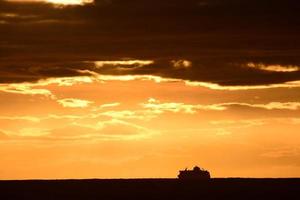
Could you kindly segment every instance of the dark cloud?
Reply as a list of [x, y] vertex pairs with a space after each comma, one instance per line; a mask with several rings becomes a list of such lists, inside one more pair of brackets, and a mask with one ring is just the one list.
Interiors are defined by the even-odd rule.
[[[82, 69], [94, 70], [100, 73], [109, 74], [150, 74], [197, 81], [205, 81], [218, 83], [224, 85], [251, 85], [286, 82], [300, 79], [300, 72], [285, 73], [279, 72], [268, 72], [257, 69], [250, 69], [244, 66], [249, 62], [270, 65], [288, 65], [300, 66], [300, 28], [299, 3], [294, 0], [255, 0], [249, 1], [227, 0], [189, 0], [185, 1], [173, 0], [98, 0], [92, 5], [58, 8], [50, 4], [41, 3], [19, 4], [0, 1], [0, 83], [9, 82], [32, 81], [42, 78], [68, 76], [75, 76], [80, 74], [75, 70]], [[154, 64], [128, 70], [122, 70], [115, 66], [108, 66], [97, 69], [83, 61], [110, 60], [119, 60], [125, 58], [146, 59], [155, 60]], [[193, 64], [190, 69], [174, 69], [171, 60], [189, 59]]]

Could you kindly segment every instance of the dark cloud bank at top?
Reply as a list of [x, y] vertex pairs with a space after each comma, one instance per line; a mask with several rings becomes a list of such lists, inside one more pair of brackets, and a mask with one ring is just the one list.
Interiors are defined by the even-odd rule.
[[[98, 0], [93, 4], [79, 6], [57, 7], [50, 4], [40, 3], [15, 3], [0, 1], [0, 82], [5, 83], [28, 81], [35, 81], [42, 78], [80, 75], [77, 70], [89, 69], [104, 74], [148, 74], [174, 78], [180, 78], [188, 80], [213, 82], [223, 85], [254, 85], [276, 83], [282, 83], [288, 81], [300, 80], [300, 71], [287, 72], [269, 71], [246, 67], [248, 63], [256, 63], [264, 65], [300, 66], [300, 3], [295, 0], [253, 0], [249, 1], [229, 0], [150, 0]], [[91, 64], [83, 61], [112, 60], [119, 60], [128, 58], [154, 60], [154, 64], [122, 70], [115, 66], [108, 66], [96, 68]], [[192, 62], [192, 67], [186, 68], [175, 68], [171, 60], [188, 60]]]

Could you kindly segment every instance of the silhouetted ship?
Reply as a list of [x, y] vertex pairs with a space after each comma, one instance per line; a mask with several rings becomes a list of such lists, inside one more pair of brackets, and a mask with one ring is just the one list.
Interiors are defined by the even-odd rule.
[[182, 180], [206, 180], [210, 179], [210, 173], [206, 170], [202, 169], [197, 166], [196, 166], [191, 170], [186, 169], [184, 170], [180, 170], [179, 173], [178, 178]]

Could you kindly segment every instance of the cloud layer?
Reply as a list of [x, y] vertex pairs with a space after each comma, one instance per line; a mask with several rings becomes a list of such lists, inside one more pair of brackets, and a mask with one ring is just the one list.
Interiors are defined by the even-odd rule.
[[260, 0], [245, 1], [229, 0], [222, 1], [216, 0], [209, 0], [205, 1], [193, 0], [186, 1], [172, 0], [161, 1], [133, 0], [98, 0], [91, 4], [81, 6], [57, 7], [37, 1], [29, 3], [6, 1], [0, 1], [0, 35], [2, 39], [0, 43], [0, 83], [11, 83], [36, 80], [52, 77], [69, 77], [81, 75], [77, 70], [88, 70], [107, 75], [154, 75], [167, 78], [175, 78], [189, 81], [206, 82], [227, 86], [240, 86], [278, 84], [300, 80], [300, 71], [295, 69], [300, 66], [299, 53], [300, 40], [298, 36], [300, 32], [298, 12], [299, 5], [297, 1], [291, 0]]

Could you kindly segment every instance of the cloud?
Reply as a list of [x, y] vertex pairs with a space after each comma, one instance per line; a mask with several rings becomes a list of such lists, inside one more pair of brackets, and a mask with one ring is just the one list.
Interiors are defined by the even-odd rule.
[[40, 137], [45, 136], [49, 134], [49, 130], [47, 129], [41, 128], [37, 128], [33, 127], [35, 128], [23, 128], [18, 131], [18, 136], [21, 137]]
[[[248, 120], [214, 120], [209, 122], [211, 125], [224, 128], [238, 129], [242, 128], [246, 128], [256, 126], [260, 126], [264, 125], [270, 121], [275, 119], [250, 119]], [[282, 120], [281, 118], [282, 121], [287, 120], [287, 119]]]
[[261, 64], [249, 63], [246, 65], [250, 68], [258, 69], [272, 72], [295, 72], [300, 71], [300, 67], [298, 66], [286, 65], [288, 66], [278, 65], [267, 65]]
[[[215, 111], [219, 112], [222, 111], [226, 111], [230, 109], [234, 109], [239, 107], [260, 109], [269, 110], [280, 110], [295, 111], [300, 110], [300, 102], [271, 102], [263, 104], [255, 104], [239, 102], [230, 102], [214, 104], [188, 104], [180, 102], [162, 102], [154, 98], [150, 98], [146, 103], [141, 103], [140, 106], [144, 109], [130, 110], [111, 110], [99, 113], [97, 115], [93, 115], [94, 117], [99, 116], [107, 116], [113, 119], [129, 119], [150, 120], [158, 117], [158, 116], [167, 112], [176, 113], [191, 114], [195, 114], [201, 111]], [[261, 123], [260, 121], [254, 123]]]
[[22, 83], [24, 84], [0, 84], [0, 91], [4, 92], [17, 94], [32, 95], [42, 95], [50, 97], [54, 97], [50, 90], [44, 89], [42, 89], [32, 88], [32, 84]]
[[4, 0], [8, 2], [25, 3], [39, 3], [39, 2], [55, 4], [60, 5], [82, 5], [94, 3], [94, 0]]
[[144, 107], [144, 108], [153, 110], [155, 113], [159, 113], [159, 114], [167, 111], [170, 112], [175, 112], [173, 113], [181, 112], [185, 113], [192, 114], [196, 113], [197, 110], [214, 110], [219, 111], [224, 110], [227, 108], [219, 105], [196, 105], [180, 103], [169, 102], [167, 103], [161, 103], [160, 101], [153, 98], [150, 98], [147, 103], [140, 104]]
[[300, 81], [296, 81], [286, 82], [280, 84], [276, 84], [258, 85], [252, 85], [244, 86], [246, 85], [228, 86], [224, 86], [219, 84], [207, 82], [188, 81], [185, 81], [185, 84], [189, 86], [198, 87], [203, 87], [208, 88], [214, 90], [226, 90], [230, 91], [249, 90], [260, 90], [265, 89], [284, 88], [299, 88], [300, 86]]
[[69, 86], [73, 86], [74, 84], [87, 83], [91, 83], [96, 80], [91, 77], [85, 76], [80, 76], [76, 77], [69, 77], [53, 78], [43, 79], [36, 82], [13, 83], [4, 84], [0, 84], [0, 91], [3, 92], [18, 94], [29, 95], [43, 95], [51, 98], [53, 99], [57, 98], [55, 96], [50, 90], [41, 88], [42, 87], [48, 86], [52, 84], [55, 84], [59, 86], [65, 86], [63, 87]]
[[113, 110], [100, 113], [98, 114], [102, 116], [107, 116], [112, 118], [113, 119], [130, 119], [147, 120], [145, 121], [158, 117], [159, 114], [161, 114], [161, 111], [150, 110], [146, 109], [147, 110], [121, 110], [115, 111]]
[[64, 87], [72, 86], [76, 84], [87, 84], [96, 82], [103, 83], [107, 81], [133, 81], [137, 80], [142, 81], [153, 81], [157, 83], [172, 82], [182, 82], [188, 86], [195, 87], [203, 87], [208, 88], [214, 90], [226, 90], [230, 91], [249, 90], [257, 90], [279, 88], [300, 88], [300, 81], [295, 81], [278, 84], [259, 85], [239, 86], [225, 86], [214, 83], [205, 82], [187, 81], [180, 79], [170, 78], [166, 78], [158, 76], [148, 75], [105, 75], [95, 72], [88, 70], [78, 70], [78, 76], [72, 77], [63, 77], [42, 79], [36, 82], [12, 83], [6, 83], [0, 84], [0, 91], [10, 93], [28, 95], [42, 95], [54, 99], [57, 97], [48, 89], [42, 88], [51, 85], [56, 85]]
[[214, 126], [224, 128], [235, 129], [248, 128], [256, 126], [264, 126], [268, 125], [271, 126], [275, 124], [287, 125], [292, 126], [299, 125], [300, 123], [300, 119], [296, 117], [295, 118], [291, 117], [272, 117], [268, 118], [264, 118], [239, 120], [213, 120], [208, 123]]
[[65, 98], [67, 99], [60, 99], [56, 101], [64, 107], [71, 108], [83, 108], [87, 107], [94, 102], [86, 100], [70, 98]]
[[276, 88], [300, 88], [300, 81], [285, 82], [278, 84], [256, 85], [244, 85], [226, 86], [214, 83], [207, 82], [187, 81], [182, 79], [174, 78], [166, 78], [158, 76], [148, 75], [105, 75], [89, 70], [77, 70], [78, 76], [72, 77], [62, 77], [42, 79], [36, 82], [12, 83], [6, 83], [0, 84], [0, 91], [10, 93], [29, 95], [43, 95], [55, 99], [55, 95], [48, 89], [42, 88], [53, 84], [64, 87], [71, 86], [78, 84], [86, 84], [98, 82], [100, 83], [104, 83], [108, 81], [133, 81], [137, 80], [142, 81], [153, 81], [157, 83], [172, 82], [181, 82], [188, 86], [195, 87], [203, 87], [208, 88], [214, 90], [226, 90], [230, 91], [251, 90], [273, 89]]
[[171, 63], [172, 63], [174, 68], [177, 69], [188, 69], [188, 68], [192, 67], [192, 62], [188, 60], [172, 60]]
[[112, 103], [104, 104], [99, 107], [104, 108], [116, 107], [121, 105], [121, 103], [117, 102], [116, 103]]
[[95, 111], [100, 111], [104, 109], [109, 109], [115, 107], [117, 107], [121, 105], [121, 103], [117, 102], [113, 102], [115, 103], [110, 103], [99, 105], [101, 106], [97, 106], [93, 108], [92, 107], [92, 111], [97, 112]]
[[223, 111], [229, 109], [229, 108], [240, 107], [256, 108], [270, 110], [290, 110], [294, 111], [300, 109], [300, 102], [272, 102], [264, 104], [254, 104], [238, 102], [233, 102], [214, 104], [202, 105], [204, 104], [187, 104], [183, 103], [171, 102], [163, 103], [158, 100], [151, 98], [150, 98], [147, 103], [142, 103], [141, 106], [147, 109], [150, 109], [153, 113], [160, 114], [164, 113], [165, 112], [183, 113], [192, 114], [197, 113], [198, 110], [211, 111]]
[[[256, 1], [218, 0], [209, 0], [205, 1], [193, 0], [187, 3], [179, 0], [151, 1], [144, 0], [136, 1], [118, 1], [98, 0], [91, 4], [83, 6], [68, 6], [58, 9], [45, 2], [21, 4], [10, 1], [0, 1], [0, 13], [5, 13], [0, 16], [0, 35], [1, 39], [0, 50], [3, 54], [0, 60], [0, 83], [34, 82], [43, 79], [51, 78], [80, 76], [79, 70], [88, 70], [99, 74], [112, 76], [131, 75], [154, 76], [169, 79], [179, 79], [184, 81], [210, 83], [222, 86], [241, 86], [245, 87], [262, 86], [292, 82], [300, 80], [300, 75], [299, 71], [292, 70], [292, 66], [300, 66], [299, 52], [295, 47], [299, 46], [298, 11], [298, 3], [292, 0], [282, 1], [276, 0], [272, 1], [272, 7], [267, 0]], [[260, 64], [267, 67], [268, 71], [257, 68], [245, 67], [250, 63]], [[279, 73], [284, 68], [289, 68], [290, 73]]]
[[0, 120], [23, 120], [31, 122], [40, 122], [40, 118], [32, 116], [0, 116]]
[[269, 102], [271, 103], [263, 104], [258, 104], [240, 103], [227, 103], [219, 104], [219, 106], [224, 107], [222, 106], [226, 107], [239, 106], [245, 107], [258, 108], [270, 110], [299, 110], [300, 108], [300, 102]]
[[155, 132], [141, 126], [131, 123], [115, 119], [107, 121], [100, 121], [96, 124], [89, 124], [79, 123], [81, 124], [75, 122], [69, 123], [64, 126], [55, 128], [47, 129], [32, 128], [26, 129], [22, 129], [19, 134], [14, 137], [15, 140], [22, 140], [26, 139], [31, 140], [82, 140], [80, 141], [87, 140], [133, 140], [146, 139], [152, 136]]
[[157, 83], [168, 82], [173, 82], [173, 81], [177, 82], [182, 80], [169, 78], [164, 78], [159, 76], [147, 75], [104, 75], [90, 71], [84, 71], [82, 72], [89, 73], [93, 76], [94, 80], [103, 81], [132, 81], [136, 80], [143, 81], [152, 81]]
[[149, 65], [154, 64], [154, 61], [152, 60], [133, 60], [127, 59], [129, 60], [124, 60], [106, 61], [94, 61], [95, 67], [100, 68], [107, 66], [115, 66], [132, 67], [140, 67]]
[[103, 123], [103, 128], [101, 129], [101, 133], [104, 135], [110, 136], [114, 135], [119, 136], [135, 136], [138, 138], [141, 134], [143, 137], [150, 134], [149, 130], [141, 126], [123, 121], [114, 119], [113, 120], [106, 122]]

